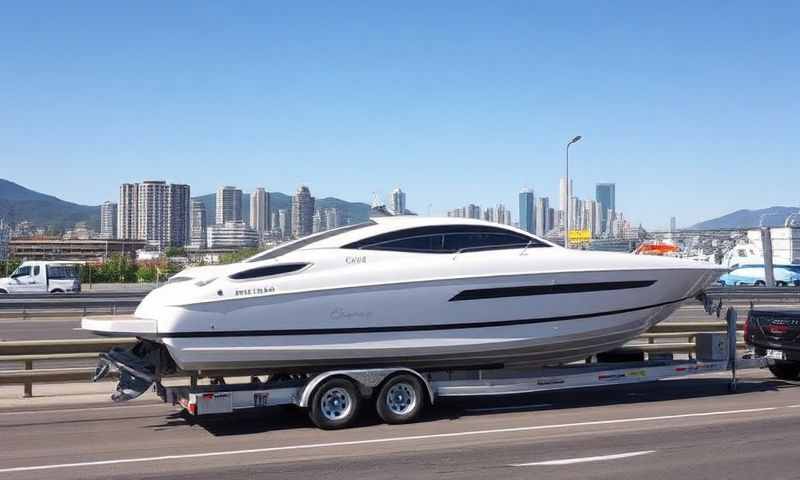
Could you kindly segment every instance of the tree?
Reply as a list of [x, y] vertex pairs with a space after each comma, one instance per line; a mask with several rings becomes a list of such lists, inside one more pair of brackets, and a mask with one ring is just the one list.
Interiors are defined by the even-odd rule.
[[253, 256], [261, 251], [259, 248], [253, 247], [249, 247], [233, 252], [229, 252], [224, 254], [220, 256], [220, 264], [224, 264], [237, 263], [242, 261], [248, 258]]

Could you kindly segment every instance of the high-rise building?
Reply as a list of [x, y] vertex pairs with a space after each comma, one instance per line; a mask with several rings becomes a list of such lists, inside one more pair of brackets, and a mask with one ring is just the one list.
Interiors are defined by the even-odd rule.
[[118, 206], [117, 234], [117, 238], [125, 240], [139, 239], [138, 224], [138, 184], [132, 183], [125, 183], [120, 186], [120, 198]]
[[340, 226], [339, 213], [336, 208], [328, 208], [324, 210], [325, 218], [325, 225], [328, 230], [336, 228]]
[[117, 204], [110, 201], [105, 201], [100, 208], [100, 237], [104, 239], [115, 239], [117, 235], [117, 223], [118, 219]]
[[677, 229], [676, 224], [676, 217], [674, 216], [673, 215], [670, 219], [669, 233], [675, 233]]
[[536, 205], [535, 212], [536, 216], [535, 229], [535, 234], [542, 237], [548, 232], [548, 214], [550, 209], [549, 206], [549, 197], [540, 197], [536, 199]]
[[528, 232], [533, 233], [536, 231], [536, 220], [534, 202], [534, 193], [532, 189], [525, 188], [519, 192], [519, 228]]
[[186, 184], [170, 184], [167, 211], [168, 233], [167, 245], [179, 247], [185, 246], [191, 244], [191, 197], [190, 186]]
[[495, 221], [495, 212], [494, 208], [490, 207], [484, 209], [483, 215], [483, 219], [486, 221], [493, 222]]
[[325, 230], [325, 222], [323, 213], [319, 210], [316, 210], [312, 218], [312, 233], [318, 233]]
[[227, 222], [239, 222], [243, 220], [242, 215], [242, 191], [233, 186], [224, 186], [217, 189], [215, 217], [216, 224], [223, 224]]
[[289, 212], [285, 209], [279, 209], [278, 212], [278, 224], [281, 234], [281, 238], [285, 240], [291, 238], [291, 216]]
[[203, 249], [207, 248], [207, 214], [205, 204], [199, 200], [192, 200], [191, 205], [191, 247], [195, 249]]
[[513, 224], [512, 219], [512, 215], [510, 210], [505, 210], [504, 213], [503, 223], [510, 226]]
[[468, 204], [466, 207], [466, 214], [467, 218], [476, 219], [481, 219], [481, 209], [478, 205], [472, 204]]
[[406, 211], [406, 194], [399, 188], [397, 188], [392, 191], [391, 198], [391, 202], [390, 206], [391, 210], [394, 215], [405, 215]]
[[548, 210], [547, 219], [547, 223], [545, 229], [545, 233], [550, 231], [557, 225], [556, 221], [556, 209], [551, 206]]
[[167, 218], [169, 213], [169, 187], [165, 181], [145, 181], [137, 185], [138, 199], [137, 216], [138, 238], [146, 241], [149, 246], [161, 249], [168, 245], [169, 233], [169, 226]]
[[250, 195], [250, 226], [261, 236], [270, 231], [271, 229], [270, 206], [270, 200], [269, 193], [263, 188], [258, 188]]
[[301, 185], [293, 196], [291, 208], [292, 236], [295, 238], [300, 238], [311, 234], [313, 230], [313, 220], [315, 199], [311, 196], [309, 188], [305, 185]]
[[613, 214], [615, 210], [615, 183], [598, 183], [596, 186], [596, 195], [595, 199], [600, 205], [601, 216], [600, 221], [602, 228], [599, 234], [605, 234], [610, 231], [608, 230], [609, 220], [609, 214]]

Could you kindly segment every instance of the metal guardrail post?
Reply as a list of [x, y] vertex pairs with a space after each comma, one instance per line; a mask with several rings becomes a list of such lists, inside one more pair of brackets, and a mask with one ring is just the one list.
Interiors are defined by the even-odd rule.
[[732, 393], [736, 391], [736, 364], [737, 352], [736, 348], [737, 344], [737, 322], [738, 316], [735, 308], [729, 307], [726, 313], [727, 329], [729, 356], [729, 367], [731, 371], [731, 381], [729, 385], [729, 389]]
[[[24, 388], [23, 397], [26, 398], [32, 398], [32, 382], [29, 381], [24, 384]], [[24, 370], [33, 370], [33, 360], [24, 360]]]

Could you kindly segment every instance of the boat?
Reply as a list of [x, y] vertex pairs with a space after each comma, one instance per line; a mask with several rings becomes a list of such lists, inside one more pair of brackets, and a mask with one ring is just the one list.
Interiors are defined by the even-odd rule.
[[715, 265], [664, 257], [568, 250], [512, 226], [470, 219], [399, 216], [378, 218], [312, 235], [272, 248], [240, 263], [190, 268], [175, 275], [164, 285], [148, 293], [132, 316], [84, 317], [81, 328], [99, 335], [137, 337], [141, 340], [132, 350], [116, 349], [102, 356], [96, 378], [115, 368], [124, 373], [121, 400], [134, 395], [164, 374], [180, 371], [209, 376], [240, 372], [272, 374], [310, 373], [345, 368], [409, 367], [424, 371], [448, 368], [562, 364], [609, 351], [636, 337], [671, 314], [683, 302], [698, 296], [727, 269]]

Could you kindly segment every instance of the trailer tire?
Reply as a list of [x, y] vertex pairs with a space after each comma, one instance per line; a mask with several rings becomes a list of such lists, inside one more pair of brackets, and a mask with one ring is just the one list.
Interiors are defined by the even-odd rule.
[[409, 423], [415, 420], [421, 412], [425, 402], [425, 391], [421, 382], [416, 376], [408, 374], [398, 374], [385, 381], [376, 398], [376, 410], [381, 419], [388, 424], [398, 424]]
[[782, 361], [769, 366], [770, 372], [777, 378], [783, 380], [797, 380], [800, 376], [800, 362], [786, 362]]
[[309, 416], [312, 422], [319, 428], [329, 430], [345, 428], [351, 425], [357, 416], [361, 400], [358, 390], [352, 381], [341, 377], [333, 377], [322, 382], [315, 390], [311, 398]]

